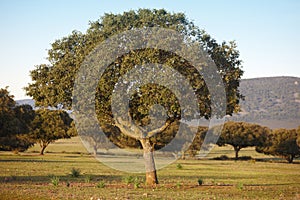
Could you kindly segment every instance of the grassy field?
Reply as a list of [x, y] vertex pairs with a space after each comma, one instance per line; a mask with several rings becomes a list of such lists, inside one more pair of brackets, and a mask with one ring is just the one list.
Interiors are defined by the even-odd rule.
[[[0, 199], [106, 199], [295, 199], [300, 199], [300, 163], [298, 159], [294, 164], [288, 164], [283, 160], [256, 153], [253, 148], [242, 149], [239, 156], [250, 156], [255, 159], [245, 161], [223, 160], [210, 159], [221, 155], [234, 156], [233, 150], [228, 147], [216, 147], [205, 160], [180, 160], [157, 172], [160, 183], [156, 188], [147, 187], [143, 184], [144, 174], [130, 174], [114, 170], [100, 163], [92, 156], [87, 153], [78, 137], [68, 140], [61, 140], [49, 146], [46, 150], [46, 155], [40, 157], [37, 152], [40, 148], [36, 146], [19, 155], [0, 151]], [[81, 174], [77, 177], [72, 176], [72, 169]], [[203, 185], [198, 185], [199, 178], [203, 181]]]

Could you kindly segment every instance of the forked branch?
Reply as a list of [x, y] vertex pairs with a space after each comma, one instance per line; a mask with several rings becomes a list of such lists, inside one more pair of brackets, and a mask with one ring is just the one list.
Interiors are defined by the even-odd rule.
[[147, 133], [147, 137], [150, 138], [156, 134], [163, 132], [170, 124], [170, 121], [167, 121], [164, 125], [159, 128], [153, 130]]
[[129, 121], [124, 120], [120, 117], [116, 118], [116, 119], [114, 124], [119, 128], [122, 133], [128, 136], [138, 140], [139, 139], [140, 139], [142, 135], [142, 131], [135, 125]]

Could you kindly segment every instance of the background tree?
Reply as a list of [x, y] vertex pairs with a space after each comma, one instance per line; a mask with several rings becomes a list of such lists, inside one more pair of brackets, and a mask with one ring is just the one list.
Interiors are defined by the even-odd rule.
[[31, 140], [29, 136], [30, 128], [30, 124], [34, 117], [35, 113], [30, 105], [17, 105], [13, 98], [13, 95], [10, 95], [6, 87], [5, 89], [0, 89], [0, 149], [10, 151], [24, 151], [34, 144], [34, 141]]
[[32, 123], [32, 127], [31, 138], [33, 139], [40, 144], [41, 148], [40, 154], [43, 155], [45, 149], [48, 145], [56, 140], [63, 138], [70, 138], [72, 133], [68, 131], [71, 125], [72, 121], [72, 120], [66, 112], [62, 110], [55, 110], [41, 109], [36, 111], [36, 115]]
[[229, 121], [231, 122], [226, 122], [223, 127], [221, 135], [216, 145], [223, 146], [227, 144], [228, 144], [234, 147], [235, 155], [235, 159], [238, 159], [238, 155], [239, 151], [243, 148], [254, 146], [258, 146], [264, 144], [265, 141], [270, 130], [266, 127], [263, 127], [259, 125], [242, 122], [237, 122]]
[[[69, 135], [72, 137], [78, 136], [78, 134], [77, 129], [76, 129], [74, 120], [72, 118], [72, 121], [68, 130], [67, 133]], [[71, 118], [73, 117], [69, 115]]]
[[[27, 94], [35, 99], [37, 106], [56, 106], [60, 104], [69, 109], [72, 103], [72, 94], [75, 77], [85, 57], [100, 43], [111, 36], [131, 29], [147, 27], [158, 27], [172, 29], [187, 37], [192, 37], [200, 43], [214, 61], [224, 82], [227, 100], [227, 115], [239, 109], [238, 103], [241, 96], [238, 89], [241, 76], [243, 72], [240, 67], [239, 53], [234, 42], [218, 44], [211, 36], [197, 27], [182, 13], [169, 13], [162, 9], [158, 10], [140, 9], [136, 11], [129, 11], [122, 14], [106, 14], [97, 21], [91, 23], [86, 33], [74, 31], [68, 36], [55, 41], [48, 52], [50, 65], [38, 65], [31, 73], [32, 83], [26, 88]], [[141, 49], [137, 51], [129, 51], [129, 53], [118, 58], [106, 69], [99, 82], [96, 94], [96, 110], [99, 121], [108, 138], [118, 146], [126, 147], [132, 144], [140, 146], [144, 149], [144, 156], [149, 155], [145, 160], [146, 168], [150, 169], [146, 174], [146, 183], [152, 185], [158, 183], [153, 156], [154, 149], [163, 146], [173, 138], [175, 133], [165, 137], [161, 137], [171, 124], [179, 122], [181, 110], [175, 95], [166, 88], [154, 84], [141, 87], [130, 99], [130, 118], [113, 120], [110, 103], [113, 90], [119, 78], [125, 74], [135, 66], [141, 66], [148, 63], [163, 63], [175, 69], [189, 80], [198, 99], [200, 115], [206, 118], [210, 118], [211, 112], [209, 91], [203, 78], [189, 62], [170, 52], [166, 52], [159, 49]], [[159, 127], [144, 134], [148, 136], [156, 135], [150, 139], [138, 138], [138, 133], [133, 133], [128, 120], [132, 119], [136, 125], [135, 130], [142, 130], [138, 127], [146, 126], [150, 123], [149, 116], [150, 109], [155, 103], [163, 106], [168, 114], [165, 123]]]
[[263, 153], [276, 156], [280, 156], [287, 160], [289, 163], [293, 163], [294, 158], [300, 157], [300, 149], [298, 145], [297, 144], [297, 134], [296, 129], [289, 129], [291, 130], [283, 129], [276, 129], [278, 130], [273, 130], [268, 136], [266, 141], [263, 146], [257, 147], [257, 151], [261, 153]]
[[207, 127], [192, 127], [197, 129], [197, 133], [194, 138], [192, 144], [190, 144], [188, 148], [185, 153], [186, 153], [191, 157], [195, 157], [200, 150], [204, 140], [206, 134], [208, 129]]
[[[82, 119], [80, 119], [81, 123], [82, 123], [85, 125], [83, 126], [78, 127], [78, 131], [82, 133], [81, 135], [80, 135], [84, 142], [86, 142], [86, 146], [87, 146], [92, 149], [94, 155], [97, 155], [99, 149], [104, 149], [107, 151], [112, 148], [114, 148], [114, 146], [110, 140], [105, 135], [97, 133], [96, 124], [92, 124], [90, 120], [86, 118]], [[81, 130], [84, 129], [86, 130]], [[115, 131], [110, 131], [113, 132]]]

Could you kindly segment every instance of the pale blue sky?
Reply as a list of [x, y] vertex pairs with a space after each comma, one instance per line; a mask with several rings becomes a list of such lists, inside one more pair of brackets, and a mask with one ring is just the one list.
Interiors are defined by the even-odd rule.
[[95, 21], [106, 12], [119, 13], [132, 9], [145, 8], [163, 8], [172, 12], [183, 12], [201, 28], [205, 30], [220, 42], [231, 40], [236, 40], [243, 62], [244, 78], [276, 76], [300, 76], [300, 0], [250, 0], [246, 1], [236, 0], [213, 0], [197, 1], [187, 0], [183, 1], [175, 0], [164, 1], [136, 0], [119, 1], [115, 0], [106, 1], [94, 0], [77, 1], [73, 0], [0, 0], [0, 88], [7, 86], [16, 99], [27, 98], [23, 89], [31, 80], [28, 73], [37, 65], [46, 62], [47, 51], [54, 40], [70, 34], [72, 30], [78, 30], [83, 32], [87, 29], [89, 21]]

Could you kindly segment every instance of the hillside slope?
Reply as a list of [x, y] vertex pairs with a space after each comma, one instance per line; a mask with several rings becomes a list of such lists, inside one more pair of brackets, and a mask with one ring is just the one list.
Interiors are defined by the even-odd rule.
[[[272, 128], [297, 128], [300, 124], [300, 78], [292, 77], [268, 77], [266, 78], [262, 78], [244, 79], [241, 81], [240, 92], [245, 96], [245, 100], [241, 102], [241, 112], [233, 116], [228, 118], [228, 120], [240, 121], [244, 121], [253, 123], [257, 123]], [[30, 99], [25, 99], [23, 100], [18, 100], [17, 103], [20, 104], [29, 104], [34, 107], [34, 101]]]
[[243, 121], [256, 123], [274, 128], [295, 128], [300, 126], [300, 78], [292, 77], [270, 77], [264, 78], [245, 79], [241, 81], [240, 92], [245, 96], [245, 100], [240, 102], [242, 111], [229, 119], [237, 121]]
[[20, 100], [16, 100], [17, 105], [22, 105], [27, 104], [34, 108], [35, 106], [35, 101], [31, 99], [22, 99]]

